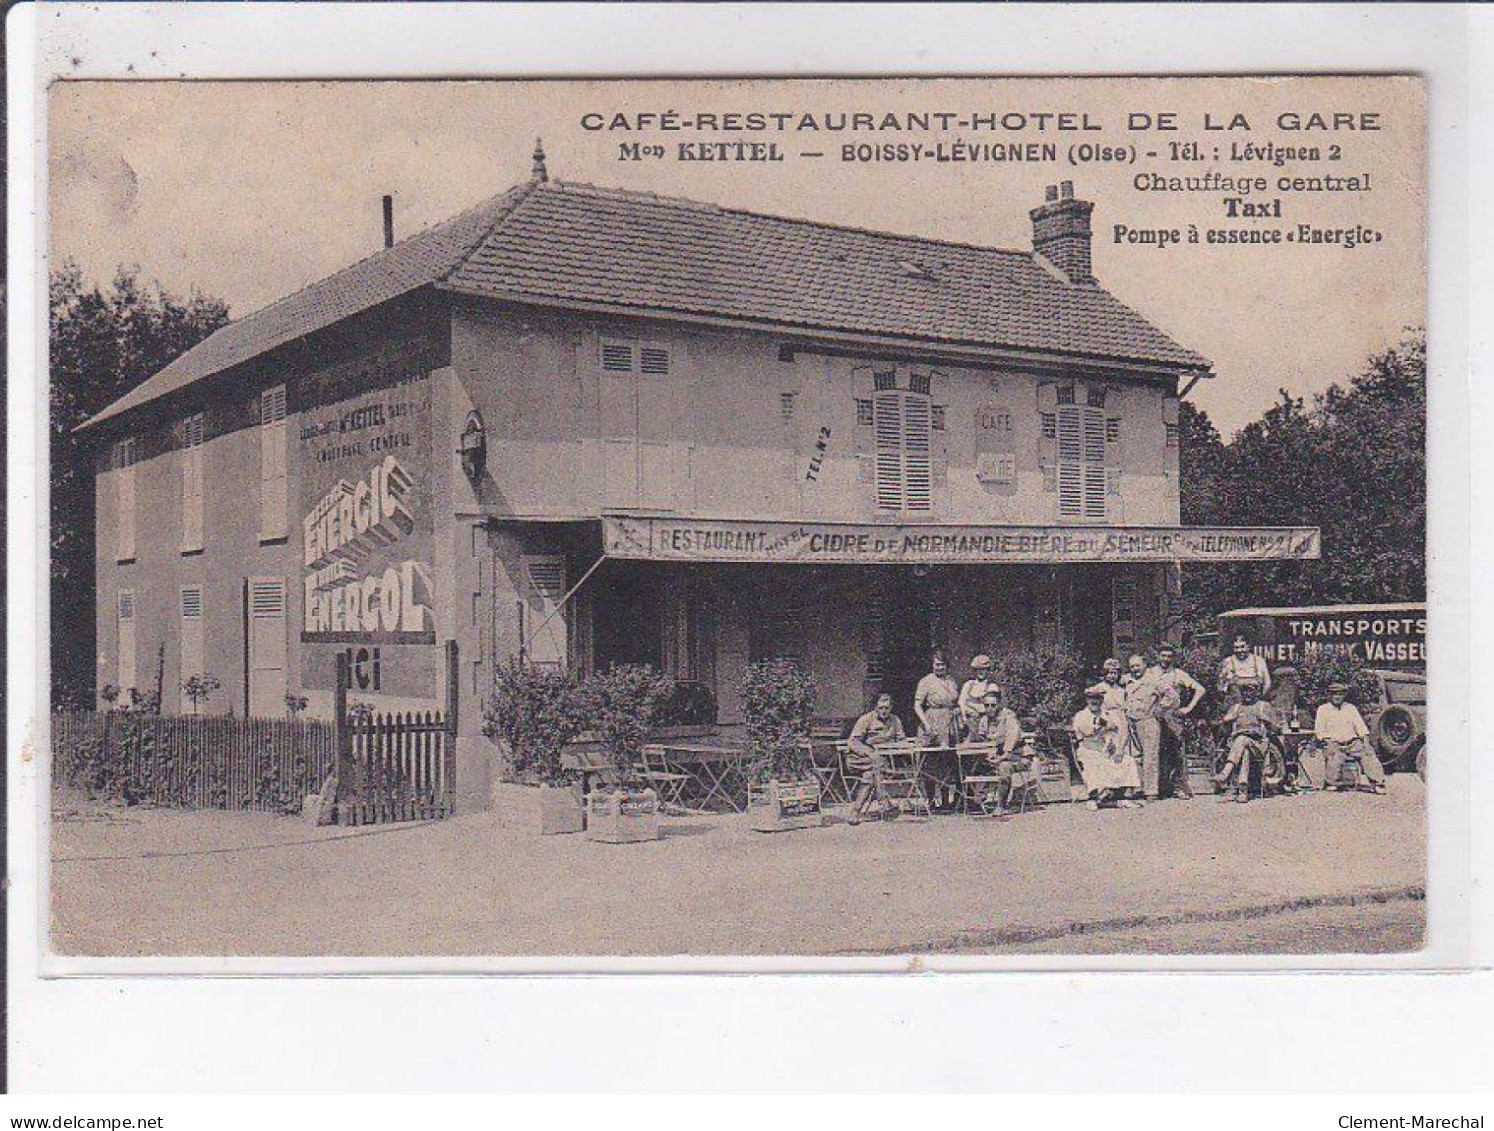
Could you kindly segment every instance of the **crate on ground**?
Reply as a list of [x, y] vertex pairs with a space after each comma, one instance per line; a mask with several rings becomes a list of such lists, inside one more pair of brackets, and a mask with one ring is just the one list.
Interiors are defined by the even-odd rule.
[[594, 791], [588, 794], [586, 810], [587, 822], [586, 835], [589, 840], [613, 844], [658, 840], [660, 835], [658, 797], [652, 789], [640, 790]]

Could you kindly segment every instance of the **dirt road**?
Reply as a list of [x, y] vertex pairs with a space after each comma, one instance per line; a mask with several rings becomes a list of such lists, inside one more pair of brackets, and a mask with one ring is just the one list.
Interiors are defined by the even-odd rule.
[[[258, 815], [60, 807], [53, 843], [53, 946], [59, 953], [129, 955], [512, 955], [829, 954], [1038, 950], [1074, 953], [1229, 953], [1244, 950], [1380, 951], [1418, 946], [1422, 904], [1410, 898], [1425, 876], [1424, 788], [1414, 776], [1398, 775], [1388, 795], [1309, 795], [1233, 806], [1204, 799], [1097, 813], [1067, 804], [996, 822], [952, 818], [845, 826], [777, 835], [754, 834], [740, 817], [671, 818], [659, 842], [620, 846], [593, 844], [579, 836], [538, 837], [533, 791], [505, 787], [496, 810], [439, 823], [366, 831], [310, 828], [294, 820]], [[1292, 902], [1331, 905], [1272, 923], [1231, 917]], [[1354, 908], [1344, 899], [1371, 892], [1400, 894], [1394, 907]], [[1122, 924], [1085, 934], [1084, 924]]]

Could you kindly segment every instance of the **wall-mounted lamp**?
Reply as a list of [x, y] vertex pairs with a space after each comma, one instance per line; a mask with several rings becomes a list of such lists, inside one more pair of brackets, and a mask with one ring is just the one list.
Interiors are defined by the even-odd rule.
[[470, 481], [476, 485], [486, 470], [487, 449], [485, 427], [480, 413], [475, 410], [469, 413], [464, 427], [459, 439], [459, 452], [464, 472]]

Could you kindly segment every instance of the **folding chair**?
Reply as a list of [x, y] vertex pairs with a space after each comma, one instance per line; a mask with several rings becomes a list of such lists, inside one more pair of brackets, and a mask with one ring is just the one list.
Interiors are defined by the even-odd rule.
[[690, 812], [690, 808], [684, 803], [684, 793], [688, 785], [694, 780], [691, 775], [667, 770], [662, 755], [662, 746], [643, 746], [640, 755], [640, 761], [634, 768], [648, 783], [658, 796], [661, 810], [672, 808], [681, 813]]
[[921, 812], [923, 819], [932, 819], [932, 808], [923, 783], [923, 753], [921, 748], [886, 749], [886, 756], [881, 771], [881, 781], [885, 798], [897, 807], [900, 812]]
[[840, 743], [819, 741], [811, 739], [806, 744], [811, 772], [820, 785], [826, 804], [841, 804], [849, 801], [851, 794], [842, 760]]

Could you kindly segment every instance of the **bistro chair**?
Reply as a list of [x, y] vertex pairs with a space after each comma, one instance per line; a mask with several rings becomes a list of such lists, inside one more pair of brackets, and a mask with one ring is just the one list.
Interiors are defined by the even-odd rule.
[[901, 811], [920, 814], [923, 819], [932, 819], [932, 807], [924, 786], [923, 773], [924, 754], [921, 746], [884, 748], [886, 756], [881, 772], [881, 778], [884, 796]]
[[663, 748], [655, 745], [645, 745], [640, 751], [640, 760], [634, 768], [648, 783], [658, 796], [661, 809], [667, 810], [671, 808], [681, 813], [691, 812], [684, 799], [685, 791], [693, 780], [692, 775], [670, 771], [663, 757]]
[[827, 804], [840, 804], [849, 801], [851, 794], [842, 755], [843, 745], [837, 742], [818, 741], [812, 738], [805, 743], [810, 769], [820, 786], [824, 800]]

